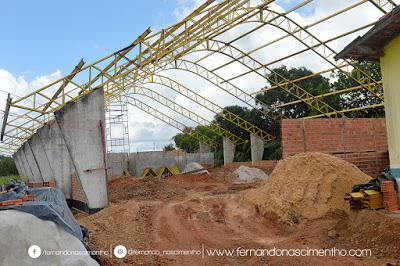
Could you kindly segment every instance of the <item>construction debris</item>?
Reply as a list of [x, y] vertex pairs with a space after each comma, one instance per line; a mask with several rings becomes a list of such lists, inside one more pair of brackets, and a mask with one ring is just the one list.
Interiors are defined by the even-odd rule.
[[202, 165], [196, 162], [192, 162], [187, 164], [182, 172], [183, 173], [194, 173], [194, 172], [198, 174], [209, 173]]
[[233, 172], [236, 176], [234, 183], [244, 183], [253, 182], [257, 180], [265, 180], [269, 177], [268, 176], [265, 172], [257, 168], [247, 167], [243, 165], [241, 165], [238, 169]]

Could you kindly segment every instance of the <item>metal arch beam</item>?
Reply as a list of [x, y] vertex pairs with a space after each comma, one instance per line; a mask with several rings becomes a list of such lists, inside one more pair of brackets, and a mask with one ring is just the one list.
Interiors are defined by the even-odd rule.
[[[276, 138], [275, 137], [235, 114], [224, 109], [215, 104], [179, 83], [169, 78], [159, 75], [149, 73], [141, 78], [144, 79], [151, 77], [149, 83], [157, 83], [168, 87], [183, 95], [197, 103], [201, 105], [199, 102], [200, 99], [203, 104], [202, 106], [217, 114], [221, 116], [228, 121], [252, 134], [261, 138], [265, 141], [268, 142]], [[115, 91], [114, 86], [110, 88], [109, 84], [107, 84], [106, 89], [107, 93], [110, 97], [117, 96], [119, 92], [129, 85], [137, 85], [135, 77], [131, 79], [130, 84], [125, 81], [129, 76], [125, 76], [123, 80], [119, 83], [115, 81], [113, 81], [117, 88]], [[154, 77], [158, 78], [158, 82], [154, 82]], [[203, 68], [207, 73], [209, 73], [207, 69]], [[240, 89], [235, 86], [235, 88]], [[177, 89], [173, 89], [176, 87]]]
[[[172, 62], [163, 60], [159, 62], [158, 66], [156, 66], [152, 69], [145, 69], [145, 74], [149, 75], [149, 74], [163, 71], [169, 69], [174, 69], [186, 71], [194, 74], [206, 80], [244, 103], [260, 112], [264, 115], [276, 120], [277, 119], [281, 119], [283, 115], [274, 110], [267, 110], [270, 108], [264, 103], [248, 93], [233, 84], [227, 81], [220, 76], [204, 67], [199, 64], [187, 60], [181, 59], [177, 59]], [[252, 104], [253, 101], [259, 104], [263, 108], [260, 111], [255, 104]], [[132, 75], [128, 75], [132, 78], [135, 79]]]
[[[51, 110], [46, 110], [46, 113], [51, 113], [61, 108], [67, 103], [75, 100], [89, 93], [99, 86], [105, 85], [133, 71], [137, 71], [139, 67], [144, 67], [143, 63], [150, 64], [156, 63], [159, 59], [170, 54], [174, 50], [184, 51], [191, 48], [187, 44], [188, 40], [188, 36], [197, 38], [200, 43], [205, 38], [218, 35], [256, 14], [256, 10], [251, 5], [249, 0], [230, 1], [225, 1], [212, 6], [207, 6], [214, 1], [210, 0], [205, 4], [197, 9], [180, 22], [174, 25], [162, 30], [155, 34], [146, 37], [143, 41], [139, 43], [139, 54], [134, 59], [122, 64], [118, 66], [115, 64], [113, 68], [114, 72], [111, 79], [108, 79], [103, 75], [100, 82], [93, 84], [92, 80], [94, 71], [102, 72], [101, 66], [105, 64], [114, 58], [115, 54], [109, 55], [81, 69], [78, 74], [88, 75], [88, 81], [80, 85], [72, 81], [70, 82], [76, 87], [63, 90], [58, 98], [63, 101], [59, 105]], [[50, 98], [45, 95], [48, 89], [62, 82], [67, 77], [63, 77], [44, 86], [26, 95], [15, 100], [12, 104], [13, 107], [19, 108], [27, 110], [27, 113], [36, 112], [42, 115], [45, 114], [35, 104], [36, 97], [44, 97], [45, 102]], [[123, 72], [117, 70], [125, 70], [133, 60], [141, 64], [133, 68]], [[33, 105], [20, 104], [21, 101], [33, 99]], [[269, 2], [264, 2], [258, 6], [265, 6]], [[87, 89], [84, 84], [92, 84]], [[159, 44], [149, 48], [149, 43], [152, 45]], [[146, 54], [143, 49], [149, 49]], [[172, 44], [167, 47], [168, 42]], [[53, 101], [58, 104], [57, 100]]]
[[189, 99], [221, 117], [235, 125], [243, 129], [249, 133], [253, 134], [261, 138], [267, 142], [275, 139], [275, 137], [235, 114], [227, 110], [226, 110], [202, 96], [170, 78], [155, 74], [151, 76], [145, 76], [138, 80], [131, 79], [130, 83], [125, 83], [125, 86], [133, 86], [142, 85], [146, 83], [153, 83], [165, 86], [173, 90]]
[[[132, 92], [132, 94], [141, 95], [145, 96], [157, 102], [179, 114], [187, 118], [200, 125], [205, 126], [205, 128], [209, 130], [217, 135], [227, 139], [231, 142], [235, 144], [241, 144], [247, 142], [247, 141], [234, 134], [223, 128], [215, 124], [203, 117], [178, 104], [166, 97], [162, 95], [151, 89], [141, 86], [134, 86], [130, 89]], [[131, 94], [128, 92], [127, 96]]]
[[184, 133], [187, 133], [192, 137], [196, 139], [201, 142], [205, 143], [211, 147], [216, 147], [216, 143], [212, 140], [206, 136], [196, 131], [171, 117], [166, 115], [155, 109], [143, 102], [137, 99], [130, 96], [126, 96], [127, 100], [127, 103], [140, 109], [145, 112], [162, 121], [179, 130]]
[[[285, 31], [320, 57], [325, 61], [350, 78], [367, 90], [369, 88], [364, 84], [376, 83], [378, 82], [348, 60], [340, 60], [342, 61], [339, 65], [334, 61], [333, 56], [337, 54], [336, 51], [313, 35], [306, 29], [285, 15], [267, 8], [263, 9], [260, 9], [260, 13], [266, 11], [270, 14], [266, 15], [258, 16], [256, 21], [247, 21], [248, 23], [253, 22], [263, 23], [264, 24], [273, 26]], [[382, 100], [384, 99], [380, 92], [370, 91], [374, 96]], [[349, 72], [351, 68], [357, 71], [357, 77], [353, 77]], [[270, 21], [264, 21], [268, 16], [278, 17], [278, 19], [272, 19]], [[342, 70], [345, 68], [349, 69], [348, 71]], [[321, 52], [317, 49], [320, 48]]]
[[257, 60], [231, 44], [216, 40], [210, 40], [200, 46], [198, 46], [194, 52], [201, 51], [213, 51], [227, 56], [249, 69], [253, 73], [257, 74], [273, 85], [278, 87], [302, 101], [314, 109], [328, 117], [341, 117], [345, 116], [323, 101], [316, 97], [300, 86], [281, 75], [272, 69], [267, 67]]

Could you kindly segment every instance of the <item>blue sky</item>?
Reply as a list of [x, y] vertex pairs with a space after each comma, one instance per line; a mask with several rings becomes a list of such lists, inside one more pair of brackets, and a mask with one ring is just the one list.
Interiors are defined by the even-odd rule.
[[[66, 0], [62, 1], [50, 0], [1, 0], [0, 5], [0, 35], [2, 40], [0, 44], [0, 69], [5, 69], [15, 76], [24, 76], [26, 80], [31, 80], [37, 76], [46, 75], [52, 73], [58, 69], [64, 74], [69, 73], [82, 57], [89, 63], [128, 45], [150, 25], [154, 31], [175, 22], [174, 12], [179, 6], [192, 4], [190, 0], [148, 0], [144, 1], [134, 0]], [[279, 0], [278, 3], [285, 7], [294, 5], [302, 0]]]
[[76, 65], [80, 58], [84, 57], [86, 62], [89, 63], [110, 53], [128, 45], [150, 25], [154, 30], [174, 22], [175, 18], [173, 12], [177, 5], [177, 0], [148, 0], [144, 1], [130, 0], [68, 0], [63, 1], [49, 0], [1, 0], [0, 5], [0, 34], [1, 38], [0, 45], [0, 69], [6, 69], [16, 76], [22, 75], [29, 80], [37, 76], [49, 74], [58, 69], [63, 73], [69, 72]]

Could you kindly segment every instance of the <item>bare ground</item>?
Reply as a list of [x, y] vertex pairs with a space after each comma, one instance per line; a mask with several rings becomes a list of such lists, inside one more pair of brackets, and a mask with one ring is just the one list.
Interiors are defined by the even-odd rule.
[[[79, 216], [77, 221], [90, 230], [92, 250], [108, 250], [112, 247], [121, 244], [129, 249], [146, 250], [204, 250], [205, 255], [168, 255], [162, 256], [152, 255], [129, 255], [122, 259], [104, 256], [101, 258], [104, 265], [322, 265], [385, 265], [399, 263], [400, 245], [400, 225], [398, 219], [376, 212], [368, 211], [349, 215], [342, 211], [330, 212], [322, 218], [310, 221], [304, 220], [300, 223], [293, 225], [280, 221], [273, 214], [262, 216], [243, 207], [241, 203], [244, 193], [255, 187], [260, 187], [260, 183], [233, 185], [229, 173], [216, 169], [212, 175], [182, 175], [163, 180], [155, 178], [139, 179], [124, 177], [111, 181], [110, 192], [111, 203], [109, 207], [91, 216]], [[372, 257], [310, 257], [224, 256], [207, 256], [207, 249], [235, 249], [239, 247], [250, 249], [274, 248], [372, 248]], [[391, 233], [386, 233], [376, 230], [377, 226], [382, 230], [389, 228]]]

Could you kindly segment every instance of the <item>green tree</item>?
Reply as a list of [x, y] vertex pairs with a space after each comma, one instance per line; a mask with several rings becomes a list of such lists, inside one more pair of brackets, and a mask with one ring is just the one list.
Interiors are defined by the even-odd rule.
[[18, 175], [18, 173], [14, 160], [10, 157], [2, 157], [4, 158], [0, 160], [0, 176]]
[[[290, 93], [278, 87], [276, 88], [257, 95], [257, 99], [269, 106], [275, 106], [298, 100], [298, 98]], [[308, 92], [314, 95], [318, 95], [330, 92], [330, 86], [329, 79], [324, 77], [321, 75], [314, 75], [316, 76], [297, 81], [295, 83]], [[283, 115], [289, 118], [298, 118], [316, 114], [318, 114], [318, 111], [303, 102], [297, 103], [283, 107], [280, 109]], [[288, 69], [285, 65], [274, 69], [274, 72], [278, 73], [282, 78], [278, 77], [277, 80], [280, 84], [285, 82], [284, 78], [288, 80], [293, 80], [314, 74], [313, 72], [305, 67], [293, 68]], [[329, 97], [329, 99], [322, 99], [333, 107], [337, 108], [339, 104], [338, 97]], [[270, 74], [269, 78], [273, 79], [272, 74]]]
[[173, 144], [169, 144], [165, 146], [164, 145], [163, 151], [171, 151], [175, 150], [175, 148]]
[[[360, 89], [351, 91], [340, 96], [340, 105], [341, 109], [349, 109], [353, 108], [381, 103], [381, 100], [375, 96], [365, 89], [360, 88]], [[332, 90], [335, 91], [358, 86], [360, 85], [352, 77], [357, 77], [357, 73], [354, 69], [351, 73], [350, 77], [342, 72], [337, 72], [332, 75], [332, 79], [335, 81], [332, 84]], [[356, 65], [364, 72], [378, 82], [382, 79], [381, 75], [380, 66], [378, 63], [368, 62], [361, 62]], [[346, 116], [351, 117], [384, 117], [385, 114], [383, 106], [378, 108], [373, 108], [346, 113]]]

